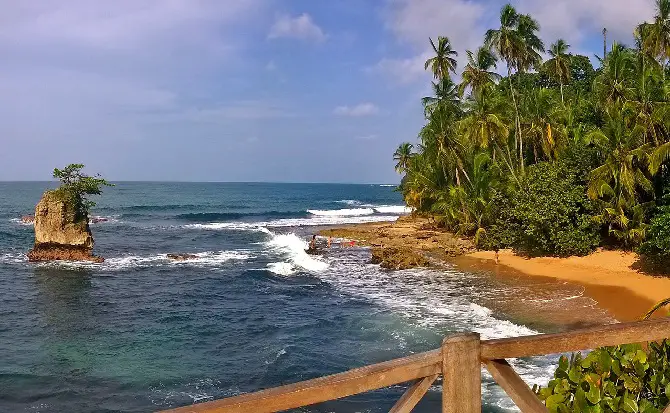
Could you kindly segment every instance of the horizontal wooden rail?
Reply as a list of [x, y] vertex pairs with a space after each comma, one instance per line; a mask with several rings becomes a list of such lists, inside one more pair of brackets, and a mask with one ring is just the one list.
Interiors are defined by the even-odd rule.
[[528, 357], [533, 356], [564, 353], [622, 344], [655, 341], [670, 337], [670, 319], [657, 319], [653, 320], [605, 325], [561, 333], [528, 336], [482, 341], [481, 346], [481, 353], [482, 359], [487, 360]]
[[351, 370], [346, 372], [261, 391], [220, 400], [175, 409], [167, 411], [173, 413], [202, 412], [213, 413], [218, 412], [233, 413], [252, 412], [256, 413], [275, 412], [327, 401], [349, 396], [435, 375], [441, 373], [442, 358], [441, 349], [427, 352]]
[[[478, 358], [490, 370], [493, 376], [511, 396], [523, 412], [542, 412], [544, 406], [537, 400], [530, 400], [532, 393], [504, 359], [564, 353], [606, 346], [662, 340], [670, 337], [670, 318], [599, 326], [569, 332], [480, 341], [477, 336], [473, 340], [472, 350], [457, 351], [457, 344], [445, 339], [443, 348], [381, 363], [355, 369], [345, 372], [261, 391], [209, 402], [173, 409], [165, 412], [177, 413], [198, 412], [217, 413], [239, 413], [244, 412], [265, 413], [276, 412], [328, 401], [411, 381], [418, 380], [394, 407], [395, 411], [405, 412], [414, 405], [438, 375], [443, 374], [443, 367], [448, 364], [453, 368], [444, 371], [452, 371], [464, 360], [474, 358], [475, 367]], [[456, 380], [462, 385], [465, 379], [474, 381], [479, 380], [479, 369], [471, 368], [459, 375], [468, 377], [446, 377], [446, 380]], [[462, 411], [463, 401], [452, 395], [449, 399], [452, 404], [443, 404], [443, 411]], [[457, 363], [447, 363], [446, 359], [458, 359]], [[451, 381], [446, 381], [446, 389], [450, 388]], [[480, 405], [471, 400], [471, 407]], [[472, 400], [477, 396], [473, 391]]]

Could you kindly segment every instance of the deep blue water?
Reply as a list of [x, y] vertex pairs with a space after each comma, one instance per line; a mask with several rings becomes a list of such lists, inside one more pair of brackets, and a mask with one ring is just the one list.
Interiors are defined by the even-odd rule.
[[[107, 258], [104, 264], [58, 263], [33, 265], [24, 258], [33, 241], [32, 227], [20, 224], [18, 217], [31, 213], [44, 190], [54, 183], [0, 183], [0, 412], [102, 411], [145, 412], [215, 399], [328, 374], [439, 347], [444, 335], [457, 331], [477, 331], [487, 338], [533, 333], [532, 321], [504, 311], [520, 297], [528, 297], [524, 286], [501, 285], [486, 274], [425, 270], [386, 272], [368, 263], [369, 251], [363, 248], [330, 248], [322, 258], [305, 255], [305, 239], [325, 225], [394, 219], [403, 211], [401, 198], [392, 187], [373, 185], [186, 183], [119, 183], [98, 199], [92, 214], [109, 220], [91, 226], [96, 241], [95, 252]], [[397, 387], [303, 409], [316, 412], [386, 412], [401, 395], [405, 387]], [[530, 383], [546, 381], [552, 367], [553, 359], [516, 360], [515, 365]], [[487, 378], [484, 387], [485, 411], [506, 411], [514, 407]], [[437, 382], [416, 412], [439, 411], [440, 388]], [[181, 263], [168, 262], [164, 255], [173, 252], [198, 254], [197, 260]], [[589, 307], [587, 300], [572, 300], [573, 291], [567, 288], [564, 295], [573, 305]]]

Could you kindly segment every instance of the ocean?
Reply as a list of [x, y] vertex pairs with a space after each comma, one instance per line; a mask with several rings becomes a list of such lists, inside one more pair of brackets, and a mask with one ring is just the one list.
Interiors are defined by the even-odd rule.
[[[440, 347], [442, 337], [454, 332], [477, 331], [485, 338], [526, 335], [558, 328], [550, 322], [541, 322], [509, 309], [570, 302], [571, 308], [594, 314], [594, 303], [572, 287], [552, 286], [550, 295], [544, 295], [545, 287], [503, 283], [485, 271], [466, 272], [456, 268], [387, 272], [369, 263], [370, 253], [367, 248], [330, 248], [321, 256], [306, 255], [307, 239], [321, 229], [345, 224], [393, 220], [407, 212], [400, 195], [389, 185], [231, 183], [118, 183], [104, 192], [91, 214], [106, 219], [91, 226], [96, 243], [95, 253], [106, 258], [105, 263], [28, 263], [25, 255], [33, 243], [33, 226], [20, 223], [20, 216], [31, 214], [43, 191], [56, 183], [0, 183], [0, 412], [147, 412], [216, 399], [329, 374]], [[405, 386], [395, 387], [300, 409], [304, 412], [385, 412], [400, 398]], [[556, 356], [511, 361], [528, 383], [547, 383], [555, 366]], [[516, 411], [513, 404], [486, 374], [483, 383], [484, 412]], [[437, 381], [415, 412], [439, 411], [441, 385]], [[194, 260], [176, 263], [165, 258], [167, 253], [197, 254]]]

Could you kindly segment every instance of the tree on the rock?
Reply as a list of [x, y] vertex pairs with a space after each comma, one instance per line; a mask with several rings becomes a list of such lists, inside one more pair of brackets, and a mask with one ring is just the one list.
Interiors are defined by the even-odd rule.
[[88, 218], [88, 211], [96, 204], [87, 197], [91, 195], [101, 195], [103, 186], [114, 186], [97, 174], [93, 176], [86, 175], [82, 172], [84, 164], [71, 164], [62, 169], [54, 168], [53, 177], [58, 179], [62, 183], [56, 191], [59, 195], [63, 196], [65, 200], [73, 206], [77, 218]]

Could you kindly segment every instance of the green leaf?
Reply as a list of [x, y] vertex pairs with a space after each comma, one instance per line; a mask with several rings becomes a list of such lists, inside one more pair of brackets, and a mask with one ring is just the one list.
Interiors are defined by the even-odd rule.
[[623, 400], [623, 406], [625, 411], [629, 413], [638, 413], [639, 411], [637, 402], [633, 399], [630, 396], [626, 395]]

